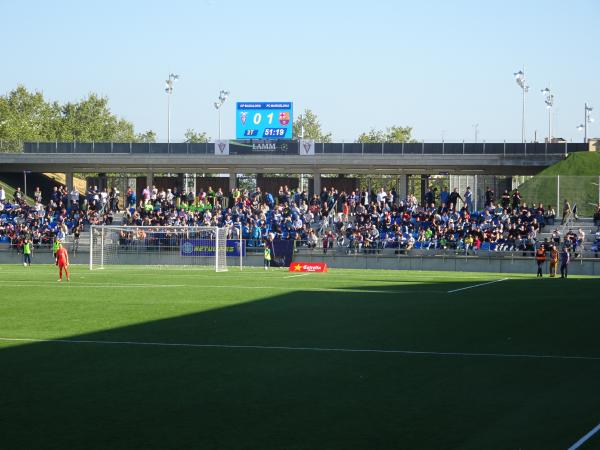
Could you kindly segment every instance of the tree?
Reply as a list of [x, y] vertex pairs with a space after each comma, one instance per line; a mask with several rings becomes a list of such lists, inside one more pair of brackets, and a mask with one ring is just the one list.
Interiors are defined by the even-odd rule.
[[187, 129], [184, 135], [186, 144], [187, 143], [205, 143], [210, 141], [210, 137], [204, 132], [197, 132], [192, 129]]
[[[151, 130], [136, 135], [132, 123], [113, 114], [108, 107], [108, 98], [99, 96], [92, 93], [78, 102], [68, 102], [62, 105], [57, 102], [49, 102], [45, 100], [41, 92], [29, 92], [24, 86], [20, 85], [5, 96], [0, 96], [0, 140], [2, 144], [2, 150], [19, 151], [21, 147], [20, 143], [26, 141], [41, 141], [120, 142], [155, 142], [156, 134]], [[4, 144], [9, 141], [9, 145]]]
[[142, 143], [152, 143], [156, 142], [156, 134], [153, 130], [149, 130], [144, 133], [139, 133], [135, 135], [135, 142]]
[[108, 107], [108, 97], [100, 97], [92, 93], [87, 97], [76, 103], [69, 102], [63, 106], [61, 111], [62, 115], [61, 125], [59, 133], [59, 140], [84, 142], [101, 141], [107, 142], [114, 141], [129, 142], [135, 139], [134, 127], [132, 123], [113, 115]]
[[14, 142], [21, 142], [27, 140], [34, 141], [38, 140], [43, 141], [53, 140], [60, 118], [60, 108], [57, 103], [47, 103], [40, 92], [31, 93], [23, 86], [19, 85], [16, 89], [10, 92], [5, 96], [0, 97], [0, 140]]
[[332, 133], [325, 134], [322, 130], [321, 125], [316, 114], [309, 109], [305, 109], [304, 113], [297, 117], [293, 124], [293, 138], [296, 139], [304, 138], [313, 140], [317, 142], [329, 143], [332, 139]]
[[412, 127], [392, 126], [382, 130], [371, 129], [368, 133], [363, 133], [357, 138], [357, 142], [362, 143], [404, 143], [415, 142], [412, 138]]

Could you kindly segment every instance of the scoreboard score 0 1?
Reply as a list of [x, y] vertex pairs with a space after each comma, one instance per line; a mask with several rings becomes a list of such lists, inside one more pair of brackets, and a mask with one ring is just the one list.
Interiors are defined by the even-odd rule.
[[292, 139], [293, 111], [293, 106], [292, 102], [236, 102], [236, 139]]

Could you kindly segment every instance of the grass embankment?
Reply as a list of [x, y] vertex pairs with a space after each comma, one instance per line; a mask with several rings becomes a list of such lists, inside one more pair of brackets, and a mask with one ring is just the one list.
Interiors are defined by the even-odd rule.
[[527, 204], [543, 202], [545, 206], [552, 205], [556, 208], [557, 200], [560, 201], [560, 209], [565, 199], [569, 201], [572, 206], [576, 202], [579, 216], [586, 217], [592, 216], [600, 199], [600, 153], [593, 152], [585, 153], [572, 153], [564, 160], [547, 168], [532, 178], [523, 183], [519, 188]]

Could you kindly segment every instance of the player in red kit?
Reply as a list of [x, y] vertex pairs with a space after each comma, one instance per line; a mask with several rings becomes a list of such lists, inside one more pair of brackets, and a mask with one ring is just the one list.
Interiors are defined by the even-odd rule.
[[69, 279], [69, 274], [68, 270], [69, 262], [69, 258], [68, 253], [66, 249], [63, 245], [59, 243], [59, 247], [56, 253], [56, 264], [59, 268], [59, 282], [62, 281], [63, 268], [65, 273], [67, 282]]

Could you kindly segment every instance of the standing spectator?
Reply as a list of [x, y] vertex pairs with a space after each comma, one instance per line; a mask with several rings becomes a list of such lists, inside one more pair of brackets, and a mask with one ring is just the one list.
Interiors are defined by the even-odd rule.
[[20, 187], [16, 187], [18, 188], [14, 191], [13, 198], [13, 199], [16, 204], [20, 204], [23, 198], [23, 194]]
[[151, 195], [151, 191], [149, 186], [146, 186], [143, 190], [141, 195], [143, 202], [144, 207], [150, 200]]
[[562, 220], [561, 225], [564, 225], [566, 221], [570, 220], [572, 215], [572, 211], [570, 203], [565, 198], [563, 206]]
[[536, 252], [535, 257], [537, 265], [537, 277], [542, 277], [543, 275], [543, 266], [546, 260], [545, 250], [543, 245], [540, 245]]
[[387, 194], [382, 186], [377, 194], [377, 201], [380, 208], [383, 208], [387, 198]]
[[507, 209], [510, 205], [511, 196], [510, 195], [508, 191], [509, 190], [504, 190], [504, 191], [501, 197], [501, 202], [502, 208]]
[[128, 189], [126, 195], [127, 208], [132, 208], [136, 206], [137, 202], [136, 194], [131, 187], [128, 187]]
[[561, 278], [567, 278], [568, 272], [568, 265], [570, 261], [570, 256], [569, 251], [567, 246], [564, 246], [561, 252], [560, 258], [561, 262], [561, 266], [560, 268], [561, 274]]
[[4, 186], [0, 186], [0, 203], [4, 204], [6, 201], [6, 193], [3, 187]]
[[42, 193], [38, 185], [35, 190], [33, 196], [34, 199], [36, 203], [42, 203]]
[[55, 204], [56, 205], [58, 205], [60, 200], [60, 194], [57, 186], [54, 186], [51, 194], [50, 197], [51, 202]]
[[107, 191], [107, 187], [103, 188], [99, 195], [100, 197], [100, 207], [102, 211], [105, 211], [106, 207], [108, 203], [109, 194]]
[[519, 209], [521, 202], [521, 195], [517, 188], [515, 190], [512, 196], [512, 206], [513, 210], [515, 210]]
[[112, 211], [119, 211], [119, 196], [120, 192], [117, 188], [113, 186], [110, 191], [109, 195], [110, 209]]
[[483, 206], [488, 207], [490, 206], [494, 203], [495, 199], [495, 194], [493, 190], [488, 186], [487, 188], [486, 186], [485, 199], [485, 205]]
[[473, 194], [470, 187], [468, 186], [464, 194], [464, 199], [465, 205], [467, 209], [469, 212], [473, 212]]
[[434, 198], [434, 194], [430, 187], [428, 188], [426, 192], [424, 197], [425, 203], [424, 207], [429, 207], [433, 205], [434, 205], [435, 201]]
[[460, 199], [464, 204], [464, 200], [460, 195], [457, 188], [454, 188], [452, 193], [449, 195], [448, 200], [448, 208], [453, 211], [456, 211], [456, 207], [458, 199]]
[[556, 275], [559, 256], [559, 254], [555, 245], [551, 246], [550, 258], [550, 262], [549, 267], [550, 277], [555, 277]]
[[446, 187], [444, 186], [440, 194], [440, 199], [442, 206], [447, 206], [449, 196], [449, 192], [448, 192]]
[[80, 194], [76, 186], [73, 186], [73, 188], [69, 195], [70, 201], [71, 206], [77, 209], [79, 209]]

